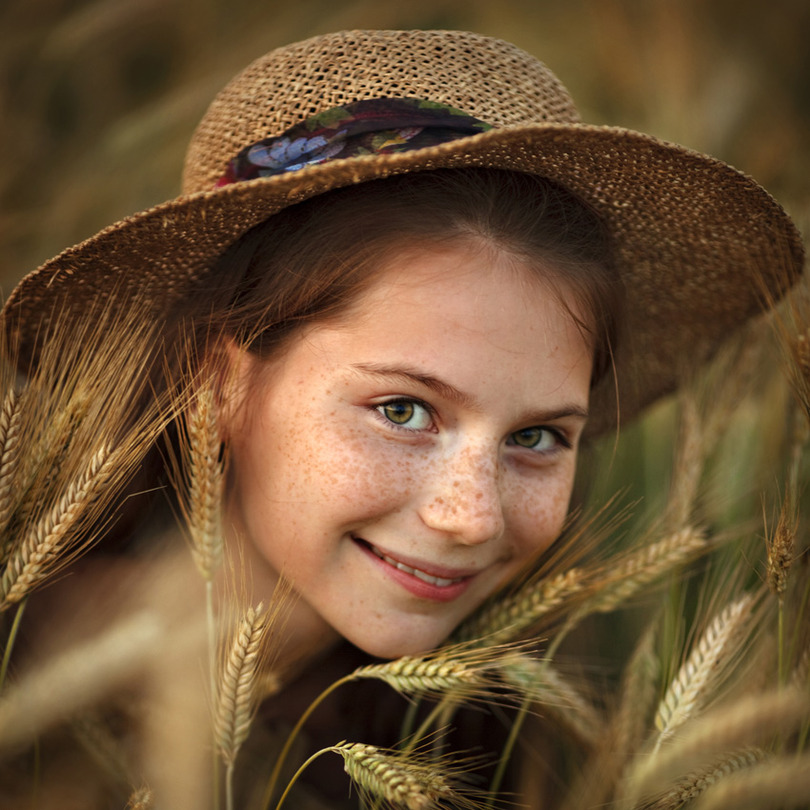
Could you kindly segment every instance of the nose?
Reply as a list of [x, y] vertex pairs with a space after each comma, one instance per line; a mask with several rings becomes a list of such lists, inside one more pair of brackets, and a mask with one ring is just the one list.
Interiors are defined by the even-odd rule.
[[470, 447], [456, 452], [448, 452], [446, 457], [433, 465], [422, 501], [420, 516], [425, 525], [452, 537], [458, 542], [468, 545], [476, 545], [501, 537], [505, 528], [500, 465], [498, 459]]

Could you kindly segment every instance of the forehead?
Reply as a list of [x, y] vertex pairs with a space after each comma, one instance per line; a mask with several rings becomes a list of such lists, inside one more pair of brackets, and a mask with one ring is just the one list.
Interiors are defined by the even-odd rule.
[[[384, 353], [390, 361], [442, 369], [454, 376], [472, 381], [483, 372], [510, 381], [510, 388], [521, 387], [527, 377], [549, 374], [554, 378], [566, 373], [566, 366], [591, 364], [592, 351], [575, 320], [580, 316], [575, 301], [566, 299], [565, 290], [547, 281], [539, 268], [531, 268], [505, 253], [471, 246], [456, 245], [428, 250], [410, 250], [390, 256], [368, 288], [338, 320], [314, 326], [310, 334], [330, 335], [331, 345], [342, 355], [350, 354], [372, 362]], [[547, 361], [565, 358], [552, 369]]]
[[395, 245], [384, 257], [371, 282], [350, 308], [348, 319], [358, 324], [397, 311], [404, 315], [410, 308], [414, 316], [428, 310], [450, 324], [484, 326], [492, 321], [494, 313], [511, 313], [513, 328], [539, 332], [545, 327], [559, 328], [561, 314], [581, 324], [588, 318], [552, 261], [538, 258], [530, 261], [497, 247], [482, 238], [472, 237], [425, 246]]

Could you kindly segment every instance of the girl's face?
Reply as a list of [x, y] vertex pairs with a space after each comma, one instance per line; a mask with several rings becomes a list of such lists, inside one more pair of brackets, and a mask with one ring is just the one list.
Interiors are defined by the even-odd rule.
[[464, 618], [530, 558], [547, 548], [557, 537], [566, 516], [574, 475], [578, 443], [587, 415], [592, 352], [571, 317], [579, 312], [571, 300], [562, 304], [534, 273], [507, 256], [473, 242], [397, 255], [344, 317], [305, 328], [282, 356], [268, 362], [233, 348], [237, 385], [224, 422], [231, 443], [234, 489], [227, 513], [259, 598], [266, 598], [279, 572], [288, 576], [300, 597], [292, 617], [300, 630], [340, 635], [374, 656], [391, 657], [424, 651], [439, 645]]

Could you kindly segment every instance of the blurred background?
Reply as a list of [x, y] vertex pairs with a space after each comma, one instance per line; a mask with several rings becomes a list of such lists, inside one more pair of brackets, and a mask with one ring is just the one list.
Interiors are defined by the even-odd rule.
[[184, 148], [207, 103], [234, 73], [271, 47], [341, 28], [462, 28], [508, 39], [544, 60], [570, 89], [586, 121], [630, 126], [719, 156], [761, 181], [795, 216], [807, 234], [810, 207], [810, 2], [803, 0], [538, 0], [293, 0], [0, 0], [0, 289], [5, 297], [19, 277], [51, 256], [123, 216], [177, 195]]
[[[20, 277], [60, 251], [124, 216], [177, 195], [185, 146], [210, 100], [237, 71], [271, 48], [324, 32], [350, 28], [460, 28], [508, 39], [545, 61], [569, 88], [586, 122], [626, 126], [718, 156], [761, 181], [786, 207], [807, 235], [810, 227], [810, 0], [354, 0], [0, 0], [0, 292], [5, 297]], [[735, 408], [719, 458], [706, 474], [711, 483], [700, 514], [707, 526], [740, 525], [763, 516], [764, 491], [774, 492], [789, 441], [785, 389], [762, 376], [760, 406]], [[597, 467], [596, 504], [622, 490], [624, 503], [638, 503], [650, 514], [667, 498], [677, 417], [673, 402], [663, 404], [625, 431], [619, 444], [609, 437], [601, 458], [581, 460], [585, 478]], [[588, 654], [601, 662], [617, 657], [616, 631], [593, 633]]]

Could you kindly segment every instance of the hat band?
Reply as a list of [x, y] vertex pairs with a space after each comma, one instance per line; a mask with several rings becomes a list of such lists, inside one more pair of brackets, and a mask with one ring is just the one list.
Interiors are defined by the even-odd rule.
[[252, 179], [277, 175], [340, 158], [409, 151], [439, 144], [490, 130], [492, 126], [448, 105], [415, 98], [377, 98], [355, 102], [321, 112], [298, 123], [279, 136], [266, 138], [244, 148], [229, 163], [225, 173], [217, 183], [217, 187]]

